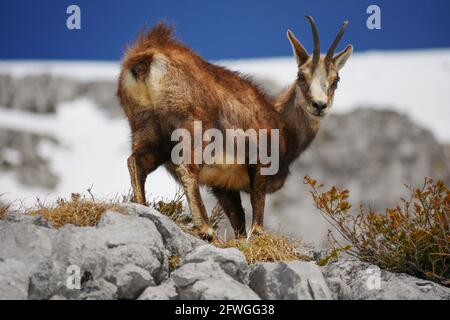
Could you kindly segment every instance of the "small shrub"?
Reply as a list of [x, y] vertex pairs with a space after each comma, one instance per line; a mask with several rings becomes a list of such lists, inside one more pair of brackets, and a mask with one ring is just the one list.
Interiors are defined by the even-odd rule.
[[184, 213], [184, 206], [183, 202], [184, 196], [184, 192], [179, 188], [176, 193], [172, 199], [157, 199], [150, 202], [150, 207], [152, 207], [156, 210], [165, 215], [178, 224], [184, 225], [191, 222], [191, 217]]
[[408, 188], [410, 192], [410, 199], [401, 199], [401, 203], [394, 208], [386, 209], [385, 213], [377, 213], [371, 210], [367, 213], [362, 206], [355, 216], [349, 213], [351, 206], [348, 201], [349, 191], [333, 187], [325, 192], [319, 191], [324, 187], [316, 181], [306, 176], [304, 182], [310, 187], [314, 203], [328, 222], [330, 222], [348, 243], [340, 244], [330, 232], [330, 241], [337, 253], [344, 251], [365, 261], [395, 272], [402, 272], [450, 286], [450, 191], [442, 181], [435, 182], [427, 177], [422, 187], [414, 189]]
[[345, 252], [349, 250], [351, 247], [350, 245], [346, 245], [342, 247], [333, 247], [328, 253], [328, 254], [318, 260], [317, 263], [319, 266], [323, 266], [327, 265], [330, 261], [338, 258], [341, 253], [341, 252]]
[[104, 212], [110, 209], [112, 210], [121, 211], [122, 209], [120, 205], [112, 202], [108, 202], [96, 201], [93, 197], [90, 199], [83, 197], [77, 193], [73, 193], [70, 200], [62, 199], [58, 199], [55, 204], [49, 205], [41, 204], [35, 209], [28, 210], [25, 214], [37, 215], [41, 216], [52, 224], [53, 227], [58, 228], [66, 224], [72, 224], [78, 226], [94, 226], [97, 224]]

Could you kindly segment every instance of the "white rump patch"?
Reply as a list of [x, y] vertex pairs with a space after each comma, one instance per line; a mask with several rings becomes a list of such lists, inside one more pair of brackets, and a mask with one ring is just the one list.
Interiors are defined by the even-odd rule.
[[145, 82], [137, 81], [129, 70], [125, 71], [123, 83], [130, 96], [142, 107], [147, 108], [154, 107], [157, 103], [161, 89], [161, 81], [167, 73], [167, 59], [164, 55], [157, 53], [153, 57], [148, 77]]
[[[152, 62], [149, 69], [149, 75], [147, 78], [146, 82], [149, 87], [153, 85], [158, 85], [162, 78], [166, 75], [167, 71], [167, 60], [165, 56], [158, 53], [153, 56]], [[129, 87], [137, 85], [137, 81], [129, 70], [125, 74], [124, 79], [124, 83], [125, 87]]]
[[158, 82], [166, 75], [167, 71], [167, 58], [163, 55], [159, 53], [156, 53], [153, 57], [152, 62], [150, 68], [150, 74], [149, 81], [152, 83], [156, 83]]
[[136, 85], [136, 81], [132, 74], [129, 70], [126, 70], [123, 80], [123, 84], [126, 88], [130, 88], [132, 86]]

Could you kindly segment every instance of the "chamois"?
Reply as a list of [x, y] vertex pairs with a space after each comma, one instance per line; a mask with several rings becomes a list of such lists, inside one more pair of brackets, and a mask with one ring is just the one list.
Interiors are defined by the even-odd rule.
[[[328, 114], [339, 79], [338, 72], [344, 65], [354, 48], [350, 45], [334, 56], [335, 50], [347, 26], [345, 21], [326, 55], [321, 55], [318, 32], [315, 22], [310, 16], [306, 16], [313, 32], [314, 48], [312, 55], [307, 52], [290, 30], [286, 31], [298, 65], [297, 80], [273, 101], [248, 79], [240, 74], [207, 62], [172, 36], [172, 28], [163, 23], [159, 23], [147, 33], [142, 33], [126, 52], [123, 61], [118, 83], [118, 97], [129, 122], [132, 135], [132, 154], [127, 160], [135, 202], [146, 205], [145, 184], [147, 175], [162, 165], [180, 182], [186, 195], [194, 223], [201, 235], [207, 238], [214, 235], [199, 190], [201, 184], [209, 187], [228, 217], [237, 237], [246, 236], [245, 215], [241, 202], [240, 191], [249, 192], [253, 212], [251, 234], [259, 234], [263, 229], [265, 195], [281, 188], [289, 174], [289, 166], [310, 144], [319, 129], [320, 121]], [[271, 176], [262, 174], [263, 164], [258, 160], [256, 164], [245, 163], [207, 164], [173, 163], [171, 153], [177, 142], [170, 138], [175, 129], [185, 128], [192, 133], [195, 121], [201, 121], [203, 130], [216, 129], [224, 133], [227, 128], [266, 130], [270, 136], [274, 129], [278, 130], [279, 171]]]

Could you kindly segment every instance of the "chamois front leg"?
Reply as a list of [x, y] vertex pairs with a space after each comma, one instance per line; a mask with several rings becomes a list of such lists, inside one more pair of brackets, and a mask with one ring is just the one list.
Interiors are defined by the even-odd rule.
[[265, 187], [266, 180], [265, 176], [261, 174], [260, 167], [256, 166], [255, 171], [251, 174], [250, 197], [253, 212], [252, 213], [252, 224], [250, 232], [250, 236], [254, 235], [258, 235], [262, 233], [264, 228], [264, 213], [266, 192]]
[[239, 191], [233, 191], [217, 188], [213, 188], [212, 191], [218, 200], [220, 205], [229, 219], [235, 233], [235, 238], [246, 237], [246, 233], [245, 212], [242, 206], [241, 197]]
[[185, 192], [193, 219], [195, 226], [199, 229], [200, 235], [209, 240], [213, 239], [214, 231], [210, 224], [203, 201], [202, 201], [199, 188], [199, 179], [198, 168], [192, 165], [181, 164], [176, 167], [176, 172]]

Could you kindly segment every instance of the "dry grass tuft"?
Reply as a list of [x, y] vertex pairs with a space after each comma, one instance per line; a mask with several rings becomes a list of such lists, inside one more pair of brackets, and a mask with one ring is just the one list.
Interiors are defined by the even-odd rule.
[[8, 206], [4, 205], [0, 203], [0, 220], [4, 218], [5, 217], [8, 210]]
[[341, 250], [364, 261], [375, 264], [382, 268], [397, 272], [407, 273], [418, 277], [434, 281], [450, 287], [450, 189], [441, 181], [436, 181], [426, 178], [422, 187], [414, 189], [408, 187], [410, 194], [410, 199], [402, 199], [399, 205], [393, 208], [386, 209], [385, 213], [378, 213], [371, 210], [367, 213], [361, 205], [359, 212], [353, 215], [349, 213], [351, 206], [348, 201], [349, 191], [339, 189], [333, 186], [330, 190], [324, 192], [320, 191], [323, 186], [313, 179], [305, 176], [305, 183], [310, 186], [313, 199], [316, 206], [323, 215], [340, 234], [347, 243], [339, 243], [330, 232], [330, 241], [337, 256]]
[[[10, 205], [7, 205], [1, 202], [0, 203], [0, 220], [4, 219], [10, 208]], [[0, 199], [3, 195], [4, 194], [0, 194]]]
[[178, 267], [181, 260], [181, 256], [179, 255], [173, 255], [168, 258], [169, 271], [173, 271]]
[[265, 231], [260, 235], [247, 239], [243, 238], [230, 240], [225, 242], [218, 240], [214, 241], [213, 244], [221, 248], [236, 248], [244, 254], [249, 264], [261, 262], [292, 261], [295, 260], [311, 260], [308, 258], [297, 253], [297, 249], [301, 244], [299, 241], [292, 239], [286, 237], [269, 231]]
[[213, 229], [217, 229], [219, 225], [219, 223], [223, 221], [226, 215], [221, 206], [217, 203], [215, 207], [213, 209], [209, 218], [211, 225]]
[[77, 193], [73, 193], [70, 200], [62, 199], [58, 199], [55, 204], [49, 205], [39, 204], [38, 208], [27, 211], [26, 214], [43, 216], [42, 217], [51, 223], [53, 227], [58, 228], [69, 223], [77, 226], [94, 226], [97, 224], [104, 212], [108, 210], [123, 211], [122, 207], [118, 203], [97, 201], [92, 196], [92, 199], [88, 199]]

